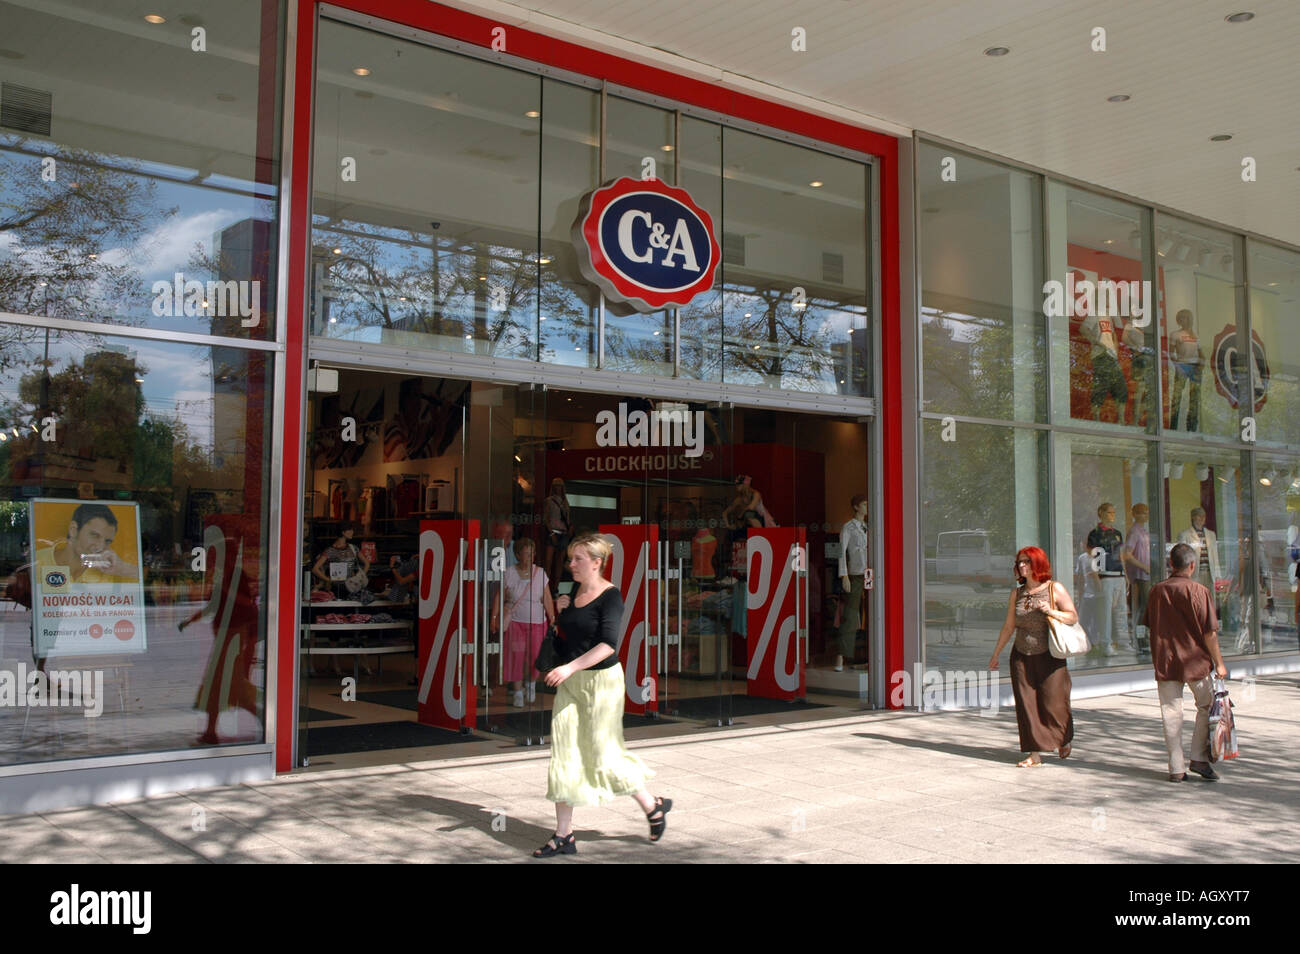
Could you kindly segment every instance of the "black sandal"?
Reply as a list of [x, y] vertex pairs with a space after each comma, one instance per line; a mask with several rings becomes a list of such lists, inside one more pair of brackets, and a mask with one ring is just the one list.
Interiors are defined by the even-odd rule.
[[649, 840], [653, 843], [661, 839], [666, 829], [666, 815], [671, 809], [673, 804], [672, 800], [661, 797], [656, 797], [654, 810], [646, 815], [650, 828]]
[[547, 858], [558, 854], [571, 855], [576, 855], [577, 851], [575, 839], [572, 833], [567, 836], [560, 836], [557, 832], [544, 845], [533, 852], [533, 858]]

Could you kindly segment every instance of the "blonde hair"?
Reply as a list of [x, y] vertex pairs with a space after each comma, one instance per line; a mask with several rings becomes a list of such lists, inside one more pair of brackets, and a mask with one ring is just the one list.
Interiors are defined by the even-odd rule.
[[596, 534], [588, 533], [579, 536], [572, 541], [567, 549], [568, 556], [572, 556], [575, 549], [582, 547], [590, 558], [599, 560], [602, 569], [607, 565], [612, 555], [612, 546], [601, 536]]

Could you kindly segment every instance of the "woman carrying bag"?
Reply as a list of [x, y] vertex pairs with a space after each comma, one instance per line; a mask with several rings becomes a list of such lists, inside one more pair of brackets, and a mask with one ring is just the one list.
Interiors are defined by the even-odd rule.
[[584, 534], [568, 545], [569, 567], [578, 588], [571, 599], [567, 594], [557, 599], [556, 667], [546, 673], [546, 684], [557, 688], [553, 712], [547, 798], [556, 803], [556, 833], [532, 855], [539, 858], [578, 852], [571, 826], [574, 805], [600, 805], [620, 795], [632, 795], [648, 819], [652, 843], [661, 839], [672, 800], [650, 796], [644, 784], [653, 773], [625, 747], [622, 722], [626, 679], [616, 651], [624, 603], [616, 587], [601, 574], [612, 553], [610, 545], [598, 535]]
[[1070, 626], [1077, 623], [1077, 611], [1066, 588], [1052, 579], [1051, 565], [1045, 552], [1034, 546], [1018, 551], [1013, 570], [1020, 585], [1010, 593], [1007, 614], [988, 667], [998, 671], [1000, 654], [1014, 632], [1015, 640], [1010, 659], [1021, 750], [1029, 755], [1018, 763], [1018, 767], [1036, 767], [1042, 764], [1040, 752], [1056, 750], [1062, 760], [1070, 754], [1074, 730], [1070, 706], [1071, 680], [1066, 661], [1050, 653], [1051, 621]]

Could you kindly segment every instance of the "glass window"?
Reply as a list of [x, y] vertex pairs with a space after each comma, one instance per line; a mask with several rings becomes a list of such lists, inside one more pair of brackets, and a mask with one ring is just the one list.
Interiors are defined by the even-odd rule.
[[729, 128], [723, 128], [723, 279], [725, 300], [724, 377], [727, 382], [817, 392], [870, 396], [868, 329], [868, 166], [860, 163]]
[[[624, 177], [639, 179], [652, 175], [671, 185], [676, 183], [676, 141], [674, 113], [609, 95], [606, 107], [605, 182]], [[674, 373], [675, 345], [673, 311], [668, 309], [643, 314], [622, 303], [606, 302], [603, 367], [669, 376]]]
[[1200, 225], [1163, 215], [1157, 221], [1157, 266], [1163, 306], [1165, 425], [1170, 430], [1240, 439], [1240, 419], [1251, 412], [1239, 408], [1239, 396], [1247, 390], [1245, 354], [1237, 345], [1241, 316], [1242, 257], [1239, 237]]
[[597, 366], [600, 293], [582, 276], [570, 234], [583, 195], [600, 184], [599, 93], [543, 79], [543, 109], [541, 167], [541, 240], [542, 244], [539, 323], [540, 360], [552, 364], [591, 367]]
[[540, 79], [529, 74], [324, 20], [319, 29], [312, 241], [312, 333], [361, 341], [526, 359], [536, 357]]
[[1056, 433], [1057, 460], [1064, 465], [1056, 478], [1057, 548], [1053, 556], [1057, 579], [1069, 587], [1092, 648], [1089, 654], [1071, 659], [1071, 668], [1090, 668], [1147, 662], [1150, 650], [1136, 630], [1152, 581], [1164, 576], [1152, 563], [1160, 559], [1159, 547], [1152, 548], [1151, 470], [1154, 450], [1147, 442], [1112, 439], [1103, 440]]
[[1252, 531], [1246, 455], [1170, 445], [1166, 447], [1164, 483], [1167, 519], [1166, 552], [1179, 542], [1190, 544], [1199, 551], [1198, 569], [1193, 578], [1213, 590], [1220, 623], [1219, 638], [1224, 656], [1255, 652], [1253, 625], [1256, 587], [1250, 571]]
[[1297, 647], [1297, 626], [1300, 622], [1297, 612], [1297, 573], [1300, 569], [1300, 461], [1296, 458], [1260, 454], [1256, 459], [1257, 543], [1256, 557], [1260, 587], [1259, 596], [1262, 651], [1295, 651]]
[[1047, 195], [1049, 264], [1042, 304], [1051, 328], [1055, 418], [1154, 429], [1153, 410], [1155, 389], [1153, 350], [1156, 290], [1148, 274], [1150, 213], [1144, 208], [1049, 181]]
[[[725, 269], [728, 246], [724, 246], [722, 230], [722, 126], [684, 116], [681, 120], [681, 140], [678, 158], [681, 184], [700, 206], [712, 214], [716, 238], [723, 249], [724, 261], [716, 273], [713, 289], [696, 297], [689, 305], [679, 310], [681, 352], [678, 374], [683, 377], [717, 382], [722, 379], [722, 342], [723, 338], [721, 278]], [[734, 240], [729, 248], [735, 254]]]
[[4, 585], [0, 657], [18, 685], [67, 686], [67, 697], [27, 695], [0, 709], [0, 764], [190, 748], [264, 739], [266, 536], [265, 495], [269, 456], [271, 357], [262, 351], [182, 345], [0, 324], [5, 361], [0, 369], [0, 580]]
[[[147, 24], [131, 5], [75, 1], [56, 5], [2, 3], [6, 117], [11, 97], [32, 104], [5, 121], [0, 138], [0, 312], [256, 339], [274, 338], [276, 223], [279, 142], [278, 63], [262, 55], [279, 44], [262, 42], [263, 2], [235, 0], [204, 11]], [[192, 30], [204, 30], [204, 49], [196, 49]]]
[[1012, 564], [1018, 549], [1034, 545], [1050, 552], [1046, 440], [1044, 432], [927, 419], [923, 424], [924, 470], [921, 510], [925, 568], [924, 622], [927, 665], [933, 669], [985, 670], [1006, 615], [1009, 593], [1015, 585]]
[[1250, 242], [1250, 310], [1256, 366], [1256, 417], [1258, 425], [1257, 440], [1262, 443], [1300, 446], [1300, 423], [1295, 412], [1300, 403], [1300, 308], [1300, 253], [1258, 243]]
[[1026, 421], [1044, 419], [1047, 385], [1042, 291], [1040, 177], [926, 144], [919, 148], [920, 227], [922, 291], [922, 346], [924, 366], [924, 407], [927, 411]]

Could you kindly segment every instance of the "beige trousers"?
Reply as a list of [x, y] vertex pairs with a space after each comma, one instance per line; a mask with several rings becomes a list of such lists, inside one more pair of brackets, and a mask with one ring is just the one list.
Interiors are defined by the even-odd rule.
[[[1157, 687], [1161, 710], [1165, 740], [1169, 755], [1169, 774], [1182, 775], [1187, 769], [1182, 742], [1183, 720], [1183, 681], [1157, 681]], [[1209, 762], [1209, 712], [1213, 699], [1213, 671], [1201, 679], [1186, 684], [1191, 690], [1197, 709], [1191, 747], [1191, 761]]]

